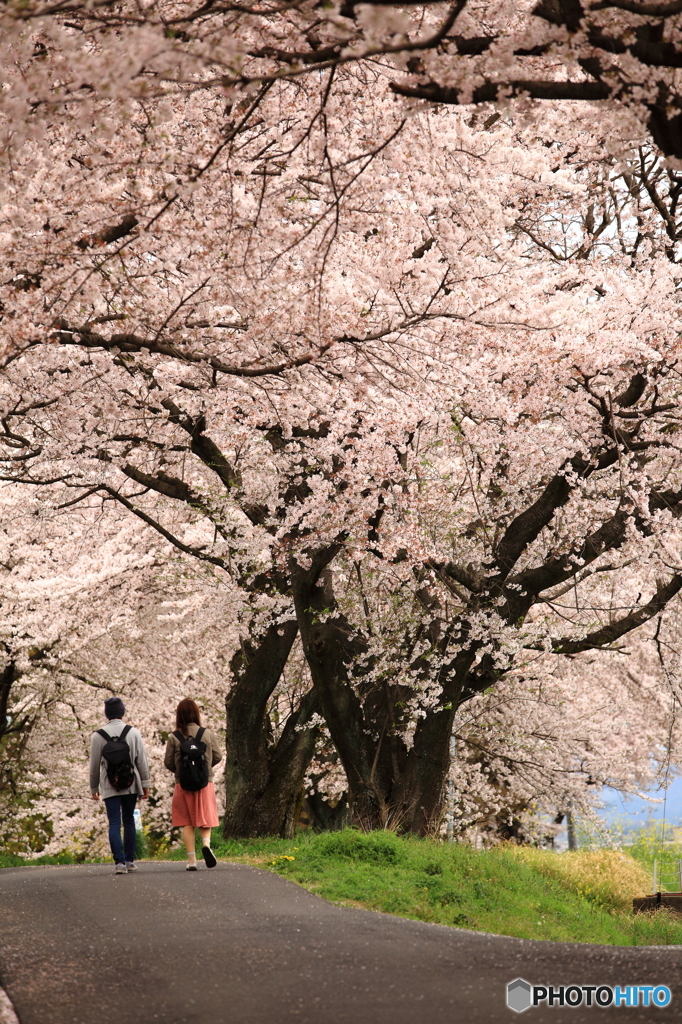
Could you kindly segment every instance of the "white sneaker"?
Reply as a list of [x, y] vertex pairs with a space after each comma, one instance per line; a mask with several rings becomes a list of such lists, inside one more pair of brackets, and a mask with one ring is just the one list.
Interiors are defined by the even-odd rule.
[[114, 873], [117, 875], [122, 874], [128, 874], [128, 869], [125, 863], [118, 863], [115, 865], [115, 869]]
[[135, 862], [126, 862], [126, 866], [128, 873], [137, 871], [137, 866]]

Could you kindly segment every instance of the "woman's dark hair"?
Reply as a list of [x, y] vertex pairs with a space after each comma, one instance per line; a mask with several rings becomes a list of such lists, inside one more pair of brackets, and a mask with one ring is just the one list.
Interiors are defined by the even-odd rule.
[[198, 706], [192, 699], [187, 698], [180, 701], [176, 710], [176, 729], [180, 730], [183, 734], [187, 735], [187, 728], [190, 723], [194, 723], [201, 727], [200, 712]]

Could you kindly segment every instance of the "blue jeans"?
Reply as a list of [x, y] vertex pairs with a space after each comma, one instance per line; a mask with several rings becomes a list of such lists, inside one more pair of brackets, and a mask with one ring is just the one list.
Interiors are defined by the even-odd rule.
[[[114, 796], [104, 799], [109, 823], [109, 840], [112, 853], [115, 863], [134, 862], [135, 856], [136, 834], [134, 812], [137, 800], [137, 794], [125, 794], [118, 796]], [[123, 822], [125, 850], [124, 856], [124, 845], [121, 839], [121, 817]]]

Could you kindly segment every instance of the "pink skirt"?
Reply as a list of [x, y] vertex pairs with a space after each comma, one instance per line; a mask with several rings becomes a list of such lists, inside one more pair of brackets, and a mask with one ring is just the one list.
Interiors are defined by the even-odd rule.
[[214, 785], [211, 781], [204, 788], [195, 792], [185, 791], [177, 782], [174, 789], [172, 800], [172, 826], [192, 826], [201, 828], [216, 827], [219, 823]]

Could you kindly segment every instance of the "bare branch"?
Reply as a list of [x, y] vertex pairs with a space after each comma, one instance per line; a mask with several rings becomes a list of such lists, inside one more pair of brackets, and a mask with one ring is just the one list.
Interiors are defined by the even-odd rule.
[[203, 561], [213, 564], [227, 571], [229, 567], [222, 559], [206, 554], [202, 549], [189, 546], [185, 544], [167, 530], [159, 523], [143, 511], [134, 505], [118, 491], [107, 485], [102, 485], [97, 489], [107, 493], [167, 540], [173, 546], [184, 553]]
[[648, 603], [633, 610], [626, 615], [578, 640], [564, 637], [553, 641], [552, 648], [556, 654], [573, 654], [592, 649], [609, 647], [623, 636], [639, 627], [661, 612], [672, 598], [682, 589], [682, 574], [677, 573], [666, 583], [658, 581], [656, 592]]
[[82, 238], [76, 242], [76, 246], [83, 250], [115, 242], [129, 234], [138, 226], [139, 221], [135, 215], [131, 214], [124, 217], [120, 223], [103, 228], [101, 231]]

